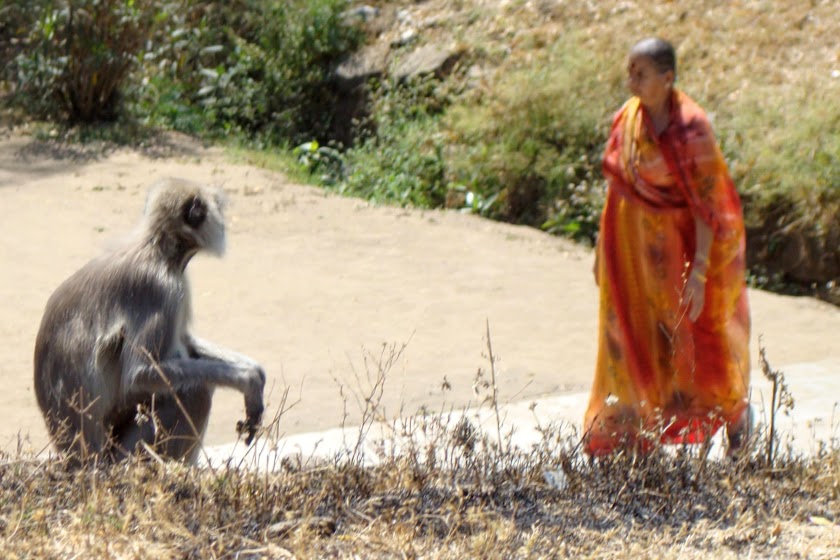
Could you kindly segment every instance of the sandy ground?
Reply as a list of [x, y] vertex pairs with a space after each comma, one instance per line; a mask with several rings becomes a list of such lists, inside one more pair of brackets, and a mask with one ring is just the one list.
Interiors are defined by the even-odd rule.
[[[489, 320], [493, 350], [498, 358], [499, 393], [503, 403], [562, 402], [573, 418], [583, 410], [595, 357], [597, 290], [591, 278], [592, 251], [532, 229], [493, 222], [452, 211], [419, 211], [377, 206], [287, 182], [281, 174], [230, 163], [218, 150], [206, 150], [183, 141], [176, 156], [153, 159], [127, 149], [95, 159], [60, 157], [20, 136], [0, 138], [0, 325], [0, 376], [4, 389], [0, 398], [4, 410], [0, 446], [7, 449], [20, 439], [38, 449], [48, 442], [32, 389], [32, 349], [45, 302], [60, 282], [138, 221], [147, 185], [159, 177], [178, 176], [221, 184], [230, 195], [228, 253], [222, 260], [197, 257], [190, 266], [197, 334], [247, 354], [263, 363], [270, 379], [269, 417], [276, 411], [288, 387], [290, 408], [280, 419], [281, 432], [288, 435], [316, 432], [359, 422], [357, 398], [367, 396], [379, 355], [406, 346], [388, 372], [382, 403], [390, 414], [476, 405], [473, 384], [478, 368], [487, 369], [485, 328]], [[759, 335], [773, 367], [798, 367], [797, 385], [820, 401], [819, 413], [826, 418], [840, 396], [840, 310], [809, 298], [791, 298], [752, 290], [753, 360], [756, 364]], [[235, 439], [234, 423], [243, 417], [242, 397], [230, 391], [218, 391], [207, 436], [210, 446]], [[549, 422], [559, 409], [546, 406], [535, 409]]]

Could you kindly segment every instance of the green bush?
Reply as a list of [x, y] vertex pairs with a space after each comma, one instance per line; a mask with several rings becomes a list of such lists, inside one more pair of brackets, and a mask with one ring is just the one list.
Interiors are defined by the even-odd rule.
[[321, 181], [345, 193], [378, 201], [427, 207], [458, 206], [492, 218], [540, 226], [549, 231], [582, 240], [594, 240], [603, 203], [604, 186], [600, 171], [600, 162], [612, 111], [623, 101], [619, 69], [603, 72], [598, 58], [573, 44], [558, 43], [543, 62], [507, 74], [493, 87], [493, 94], [478, 99], [444, 93], [453, 86], [431, 80], [397, 87], [386, 83], [374, 96], [370, 134], [341, 156], [341, 165], [334, 165], [335, 156], [305, 149], [299, 154], [313, 170], [322, 173]]
[[0, 80], [6, 81], [14, 78], [14, 60], [21, 50], [23, 43], [22, 39], [27, 35], [35, 20], [35, 9], [38, 4], [32, 1], [22, 0], [1, 0], [0, 5]]
[[333, 120], [334, 95], [329, 82], [330, 72], [337, 59], [354, 50], [363, 38], [358, 30], [345, 24], [339, 15], [345, 4], [342, 0], [291, 0], [287, 2], [248, 0], [201, 2], [187, 0], [170, 6], [158, 13], [154, 45], [146, 55], [147, 78], [140, 92], [138, 107], [150, 120], [194, 133], [202, 128], [213, 135], [234, 133], [267, 145], [282, 145], [315, 137], [326, 140]]
[[577, 47], [572, 39], [564, 39], [554, 45], [545, 58], [533, 64], [505, 74], [494, 89], [492, 96], [486, 96], [471, 104], [457, 106], [451, 111], [447, 121], [454, 143], [451, 147], [449, 177], [452, 182], [464, 186], [480, 211], [489, 217], [538, 226], [582, 240], [594, 240], [603, 203], [603, 182], [600, 171], [601, 158], [610, 122], [609, 115], [620, 106], [622, 99], [619, 71], [589, 51]]
[[[751, 272], [750, 280], [753, 285], [775, 291], [799, 294], [816, 290], [820, 296], [840, 304], [840, 291], [837, 287], [840, 274], [840, 138], [836, 133], [840, 124], [840, 103], [828, 88], [820, 87], [809, 79], [780, 86], [756, 85], [725, 106], [726, 114], [719, 120], [722, 147], [731, 166], [732, 175], [742, 195], [747, 233], [748, 262]], [[787, 101], [780, 104], [780, 95]]]
[[[723, 148], [732, 165], [733, 176], [745, 195], [755, 206], [755, 210], [766, 209], [777, 205], [783, 200], [800, 200], [785, 217], [790, 221], [807, 216], [810, 221], [828, 207], [834, 207], [835, 213], [840, 200], [840, 137], [836, 132], [840, 127], [840, 102], [832, 92], [813, 84], [801, 83], [787, 86], [786, 97], [795, 103], [797, 110], [792, 112], [789, 106], [777, 103], [778, 88], [757, 87], [733, 104], [723, 126]], [[762, 218], [751, 211], [749, 218], [754, 221]]]
[[142, 0], [72, 0], [63, 2], [39, 1], [30, 4], [32, 19], [30, 29], [17, 29], [23, 46], [7, 73], [14, 85], [12, 101], [37, 118], [59, 119], [74, 122], [90, 122], [116, 119], [122, 107], [123, 89], [149, 29], [145, 16], [148, 4]]
[[440, 130], [440, 118], [428, 104], [434, 100], [435, 80], [406, 86], [387, 84], [374, 93], [373, 121], [369, 133], [343, 155], [342, 176], [328, 176], [325, 182], [334, 184], [339, 192], [381, 202], [424, 207], [439, 207], [444, 204], [447, 190], [445, 178], [446, 162], [444, 156], [445, 142]]

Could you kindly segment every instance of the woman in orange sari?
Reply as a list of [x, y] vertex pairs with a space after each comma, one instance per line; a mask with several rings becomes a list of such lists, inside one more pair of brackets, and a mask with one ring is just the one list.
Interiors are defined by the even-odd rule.
[[748, 392], [750, 367], [748, 345], [750, 324], [745, 278], [745, 235], [740, 201], [706, 115], [694, 101], [673, 86], [676, 75], [676, 56], [668, 41], [653, 38], [635, 44], [628, 59], [628, 85], [633, 96], [615, 115], [602, 166], [608, 182], [607, 200], [601, 219], [594, 274], [600, 290], [599, 349], [590, 401], [585, 420], [585, 449], [595, 457], [623, 447], [650, 449], [654, 443], [698, 443], [713, 435], [722, 425], [727, 427], [730, 452], [738, 451], [751, 426]]

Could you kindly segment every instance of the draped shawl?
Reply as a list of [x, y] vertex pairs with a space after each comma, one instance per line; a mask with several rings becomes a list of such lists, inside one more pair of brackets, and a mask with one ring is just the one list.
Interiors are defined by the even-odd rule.
[[[748, 346], [750, 325], [745, 277], [745, 234], [740, 201], [705, 112], [680, 90], [673, 90], [668, 127], [657, 136], [648, 113], [637, 98], [631, 98], [615, 115], [605, 152], [603, 170], [608, 181], [607, 200], [601, 218], [597, 262], [600, 293], [599, 348], [590, 401], [585, 418], [586, 450], [593, 455], [608, 453], [617, 446], [631, 444], [647, 446], [658, 440], [666, 443], [699, 442], [715, 433], [722, 424], [736, 422], [747, 405], [750, 367]], [[695, 220], [703, 220], [714, 233], [706, 276], [704, 309], [695, 323], [688, 318], [684, 288], [695, 253]]]

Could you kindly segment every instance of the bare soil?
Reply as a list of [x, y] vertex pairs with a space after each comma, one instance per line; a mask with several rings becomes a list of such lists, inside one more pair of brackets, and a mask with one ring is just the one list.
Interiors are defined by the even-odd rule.
[[[475, 398], [472, 385], [478, 367], [486, 367], [485, 325], [488, 320], [498, 364], [500, 398], [507, 402], [588, 390], [596, 351], [597, 290], [591, 278], [591, 250], [529, 228], [492, 222], [453, 211], [425, 211], [378, 206], [288, 182], [281, 174], [231, 162], [219, 148], [208, 149], [177, 135], [155, 150], [88, 150], [41, 143], [21, 134], [8, 134], [0, 140], [0, 304], [0, 377], [4, 385], [0, 400], [5, 420], [0, 428], [0, 448], [10, 448], [20, 438], [38, 448], [48, 443], [32, 389], [32, 349], [45, 302], [60, 282], [135, 224], [142, 210], [146, 188], [157, 178], [175, 175], [222, 185], [230, 196], [228, 254], [221, 260], [197, 257], [190, 266], [197, 334], [250, 355], [265, 364], [271, 388], [269, 408], [277, 406], [286, 387], [296, 405], [282, 417], [281, 430], [288, 434], [321, 430], [359, 419], [355, 396], [366, 394], [370, 357], [378, 355], [384, 344], [406, 345], [402, 363], [392, 370], [382, 403], [389, 413], [412, 413], [423, 407], [466, 406]], [[773, 366], [838, 358], [839, 308], [815, 300], [751, 291], [754, 364], [760, 336]], [[235, 439], [235, 422], [244, 416], [242, 398], [231, 391], [218, 392], [207, 436], [210, 445]]]

